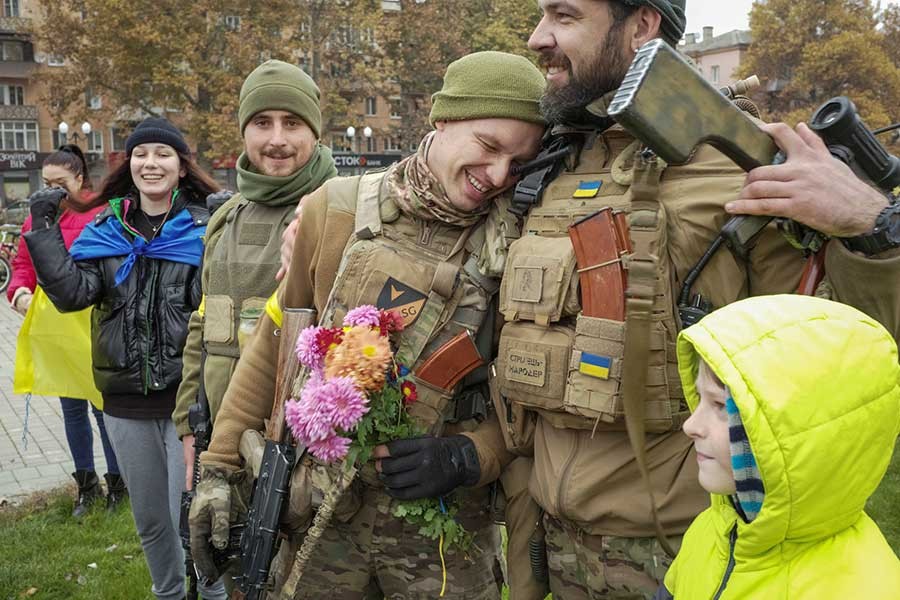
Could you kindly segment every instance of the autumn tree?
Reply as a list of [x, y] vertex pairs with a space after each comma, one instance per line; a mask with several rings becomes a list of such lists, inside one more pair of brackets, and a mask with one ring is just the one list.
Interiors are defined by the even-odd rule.
[[440, 89], [444, 72], [448, 64], [468, 53], [486, 50], [497, 50], [521, 55], [533, 60], [537, 57], [527, 47], [527, 40], [540, 17], [540, 11], [536, 2], [517, 0], [477, 0], [431, 1], [401, 0], [401, 10], [386, 17], [382, 27], [379, 43], [383, 50], [386, 67], [390, 70], [397, 90], [402, 90], [404, 100], [399, 109], [403, 118], [397, 123], [396, 134], [406, 143], [420, 139], [429, 129], [430, 95]]
[[883, 27], [883, 46], [886, 53], [896, 67], [900, 68], [900, 5], [896, 4], [891, 4], [886, 7], [879, 17]]
[[869, 126], [876, 128], [900, 117], [900, 73], [897, 62], [897, 11], [893, 10], [882, 13], [868, 0], [769, 0], [754, 3], [750, 17], [753, 43], [741, 68], [742, 77], [757, 73], [763, 81], [762, 106], [768, 112], [767, 117], [792, 123], [807, 121], [818, 107], [832, 97], [842, 95], [851, 97]]
[[248, 73], [265, 59], [276, 58], [297, 64], [308, 54], [316, 58], [309, 66], [323, 91], [327, 117], [347, 109], [343, 81], [367, 81], [365, 63], [373, 54], [372, 49], [343, 36], [339, 28], [345, 25], [364, 28], [370, 19], [377, 19], [381, 4], [376, 0], [272, 0], [251, 3], [238, 0], [202, 0], [191, 2], [176, 0], [60, 0], [42, 3], [43, 16], [35, 36], [47, 53], [66, 60], [67, 68], [44, 70], [49, 92], [45, 100], [57, 116], [65, 113], [78, 118], [86, 116], [85, 93], [103, 95], [106, 120], [132, 123], [150, 114], [168, 114], [196, 140], [201, 158], [234, 154], [241, 146], [236, 117], [240, 85]]
[[[57, 0], [42, 3], [43, 16], [35, 37], [46, 53], [65, 60], [67, 67], [42, 70], [50, 91], [44, 100], [56, 117], [103, 119], [128, 126], [150, 114], [167, 114], [197, 141], [201, 159], [236, 154], [242, 145], [235, 121], [240, 87], [245, 76], [263, 60], [275, 57], [304, 67], [322, 90], [323, 130], [342, 129], [347, 122], [360, 122], [363, 97], [401, 98], [392, 109], [401, 116], [390, 135], [401, 139], [405, 148], [428, 130], [429, 95], [440, 88], [445, 65], [467, 53], [485, 49], [506, 50], [534, 58], [525, 44], [540, 15], [535, 2], [516, 0], [401, 0], [399, 11], [383, 10], [381, 0], [272, 0], [251, 3], [244, 0], [131, 0]], [[102, 95], [106, 112], [86, 111], [85, 95]]]

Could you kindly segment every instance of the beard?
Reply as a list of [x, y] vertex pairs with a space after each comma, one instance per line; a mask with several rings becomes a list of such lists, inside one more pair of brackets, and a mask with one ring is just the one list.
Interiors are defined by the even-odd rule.
[[552, 65], [566, 68], [569, 74], [569, 81], [566, 85], [557, 87], [548, 87], [540, 101], [540, 110], [545, 119], [553, 125], [568, 123], [590, 123], [598, 118], [585, 109], [592, 102], [620, 86], [632, 61], [622, 50], [623, 27], [614, 25], [610, 30], [601, 48], [589, 60], [580, 74], [576, 75], [569, 59], [565, 55], [548, 52], [542, 54], [540, 62], [545, 67]]

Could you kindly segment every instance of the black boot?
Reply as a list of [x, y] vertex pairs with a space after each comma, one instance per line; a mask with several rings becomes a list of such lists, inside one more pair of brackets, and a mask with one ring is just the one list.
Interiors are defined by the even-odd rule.
[[76, 502], [72, 514], [73, 517], [79, 518], [85, 515], [95, 500], [103, 497], [103, 493], [97, 476], [94, 471], [78, 470], [71, 475], [75, 478], [78, 488], [78, 493]]
[[123, 501], [127, 494], [127, 490], [124, 481], [120, 475], [108, 473], [104, 475], [107, 485], [107, 512], [114, 512]]

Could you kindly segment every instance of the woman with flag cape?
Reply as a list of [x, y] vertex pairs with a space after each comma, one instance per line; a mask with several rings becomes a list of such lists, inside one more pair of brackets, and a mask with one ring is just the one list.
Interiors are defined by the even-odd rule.
[[[179, 501], [185, 478], [181, 445], [170, 417], [182, 374], [182, 356], [190, 313], [200, 305], [200, 263], [208, 214], [204, 199], [219, 188], [190, 158], [190, 150], [180, 131], [163, 118], [150, 118], [140, 123], [126, 141], [126, 160], [107, 177], [97, 199], [107, 205], [67, 251], [55, 219], [65, 190], [51, 187], [31, 196], [32, 231], [24, 236], [36, 268], [38, 284], [61, 312], [77, 311], [92, 306], [91, 331], [93, 380], [103, 399], [105, 424], [131, 497], [132, 511], [152, 579], [154, 596], [166, 600], [184, 597], [183, 553], [178, 532]], [[205, 599], [226, 598], [220, 583], [217, 589], [200, 589]]]

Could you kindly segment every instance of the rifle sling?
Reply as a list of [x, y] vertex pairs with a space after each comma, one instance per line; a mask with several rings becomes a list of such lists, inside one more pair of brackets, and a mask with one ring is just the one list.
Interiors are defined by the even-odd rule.
[[648, 213], [658, 214], [659, 207], [658, 202], [659, 182], [662, 172], [655, 156], [646, 157], [638, 150], [635, 162], [633, 183], [631, 187], [632, 199], [631, 225], [630, 229], [634, 250], [628, 261], [628, 282], [626, 293], [625, 348], [623, 363], [622, 388], [626, 427], [637, 464], [649, 495], [650, 506], [657, 538], [662, 548], [672, 557], [676, 556], [672, 545], [666, 536], [659, 518], [647, 461], [645, 431], [645, 399], [653, 305], [656, 293], [659, 255], [654, 255], [650, 236], [642, 234], [648, 230]]

